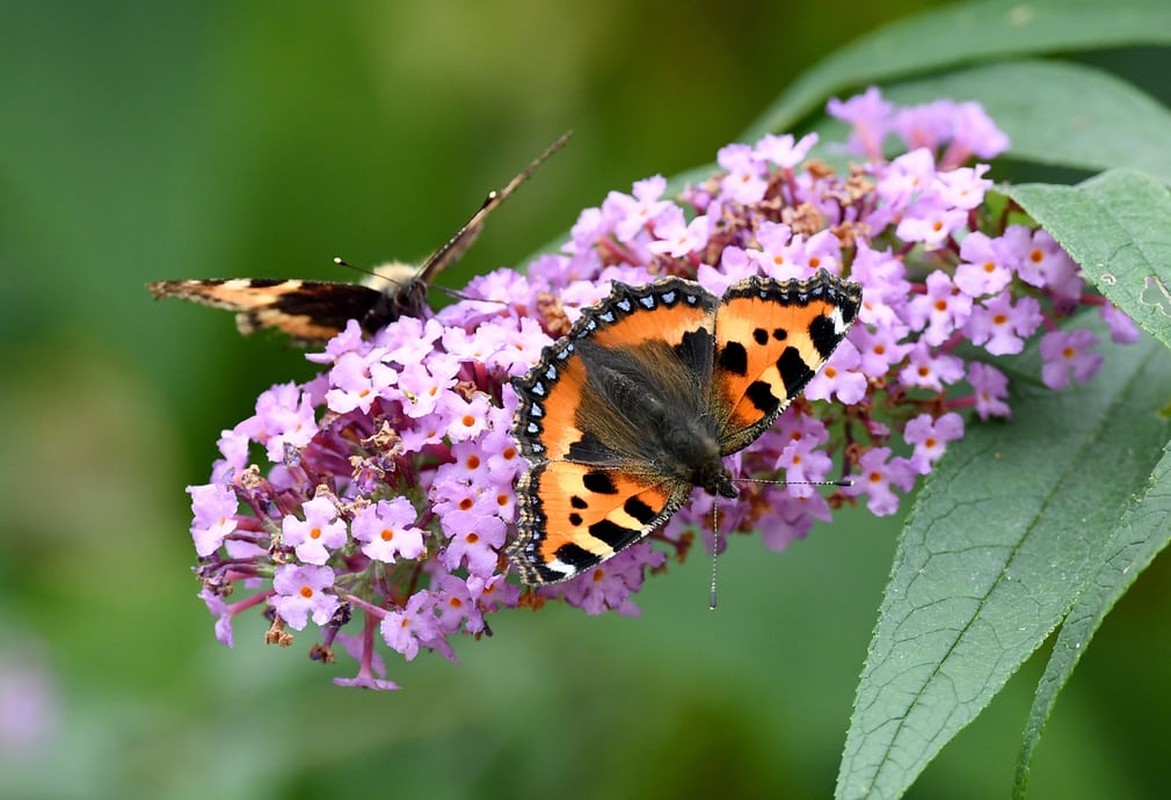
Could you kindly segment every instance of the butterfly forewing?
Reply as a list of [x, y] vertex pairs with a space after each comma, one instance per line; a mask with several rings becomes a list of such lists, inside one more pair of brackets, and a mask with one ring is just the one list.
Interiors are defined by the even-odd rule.
[[[532, 461], [566, 458], [594, 463], [614, 463], [643, 448], [637, 446], [647, 431], [638, 429], [641, 396], [617, 409], [595, 386], [603, 369], [637, 372], [638, 384], [649, 390], [667, 382], [674, 394], [688, 392], [687, 405], [694, 408], [706, 402], [705, 389], [711, 366], [713, 342], [711, 331], [717, 299], [699, 285], [682, 279], [667, 279], [641, 288], [616, 284], [608, 299], [584, 311], [570, 333], [545, 349], [539, 363], [524, 378], [514, 382], [520, 399], [513, 430], [524, 455]], [[578, 453], [588, 453], [603, 445], [614, 454], [611, 459], [569, 453], [576, 444]]]
[[521, 401], [514, 422], [514, 435], [520, 445], [522, 455], [533, 461], [564, 458], [572, 445], [584, 435], [578, 426], [577, 415], [584, 394], [587, 379], [584, 365], [574, 346], [567, 343], [559, 349], [559, 355], [542, 361], [543, 369], [533, 369], [524, 381], [515, 384]]
[[856, 284], [848, 283], [822, 272], [810, 280], [782, 282], [756, 277], [737, 282], [725, 293], [716, 316], [716, 358], [712, 402], [721, 420], [721, 452], [728, 454], [743, 449], [767, 429], [819, 371], [848, 332], [860, 304], [860, 292]]
[[631, 348], [649, 341], [663, 341], [674, 345], [683, 342], [687, 334], [703, 329], [710, 330], [717, 299], [696, 283], [677, 278], [667, 278], [643, 287], [633, 287], [617, 283], [610, 299], [600, 306], [587, 312], [589, 317], [597, 326], [589, 332], [595, 344], [612, 349]]
[[237, 326], [242, 333], [248, 334], [262, 328], [272, 328], [302, 341], [315, 341], [329, 338], [342, 330], [349, 319], [362, 320], [381, 298], [381, 293], [364, 285], [340, 282], [274, 279], [223, 279], [205, 280], [161, 281], [148, 284], [148, 288], [157, 298], [176, 297], [204, 305], [237, 312]]

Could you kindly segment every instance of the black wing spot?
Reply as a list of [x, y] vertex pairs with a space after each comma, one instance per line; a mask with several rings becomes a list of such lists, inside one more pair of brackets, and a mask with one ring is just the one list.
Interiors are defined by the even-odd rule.
[[634, 539], [638, 532], [620, 525], [609, 520], [604, 519], [589, 526], [589, 533], [606, 544], [613, 550], [618, 550]]
[[576, 512], [571, 512], [568, 517], [568, 520], [573, 527], [578, 527], [582, 524], [583, 520], [582, 516]]
[[771, 416], [780, 406], [780, 400], [773, 393], [770, 385], [763, 381], [755, 381], [747, 388], [746, 397], [765, 416]]
[[840, 341], [842, 336], [835, 330], [834, 322], [829, 317], [823, 316], [817, 316], [810, 325], [809, 332], [812, 341], [823, 360], [828, 359]]
[[590, 432], [582, 433], [581, 438], [569, 446], [567, 453], [567, 459], [578, 463], [589, 464], [604, 463], [612, 460], [613, 455], [610, 449], [606, 447], [596, 435]]
[[578, 495], [572, 495], [570, 501], [570, 503], [573, 508], [581, 510], [588, 507], [588, 503]]
[[713, 345], [713, 337], [710, 331], [701, 328], [693, 331], [684, 332], [680, 343], [673, 347], [674, 353], [692, 372], [701, 373], [710, 369]]
[[768, 332], [762, 328], [756, 328], [753, 332], [753, 339], [758, 345], [763, 346], [767, 344], [768, 340]]
[[782, 379], [788, 397], [795, 397], [808, 382], [813, 378], [815, 373], [805, 362], [796, 348], [787, 347], [777, 360], [776, 365]]
[[773, 338], [777, 341], [784, 341], [788, 336], [787, 330], [783, 328], [775, 328], [772, 333]]
[[718, 364], [720, 368], [733, 374], [744, 376], [747, 372], [747, 352], [743, 345], [738, 342], [730, 341], [725, 346], [720, 353]]
[[634, 495], [625, 502], [623, 507], [625, 512], [645, 526], [655, 519], [656, 513], [650, 506]]
[[586, 473], [582, 479], [583, 486], [590, 492], [598, 494], [616, 494], [618, 490], [609, 475], [601, 471], [594, 470]]
[[[573, 543], [566, 543], [557, 548], [555, 555], [558, 560], [568, 565], [577, 571], [586, 569], [598, 563], [601, 558]], [[565, 579], [565, 575], [557, 572], [547, 571], [553, 574], [553, 580]]]

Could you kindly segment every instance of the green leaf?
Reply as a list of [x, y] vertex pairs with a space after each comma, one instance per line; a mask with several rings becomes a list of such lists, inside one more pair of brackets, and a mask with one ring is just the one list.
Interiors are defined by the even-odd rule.
[[1097, 171], [1114, 168], [1142, 169], [1171, 185], [1171, 112], [1153, 98], [1129, 84], [1095, 68], [1064, 62], [1018, 61], [984, 66], [892, 87], [884, 93], [893, 102], [904, 105], [943, 98], [979, 101], [994, 121], [1011, 139], [1010, 156], [1023, 160]]
[[[837, 797], [899, 797], [942, 747], [986, 706], [1013, 673], [1058, 625], [1088, 577], [1097, 569], [1128, 496], [1147, 479], [1169, 435], [1167, 420], [1156, 413], [1166, 402], [1171, 379], [1171, 354], [1150, 339], [1128, 347], [1104, 343], [1105, 365], [1091, 382], [1060, 393], [1015, 384], [1012, 422], [998, 425], [971, 423], [962, 441], [953, 444], [924, 487], [902, 536], [858, 690], [838, 780]], [[1034, 348], [1021, 364], [1035, 374], [1041, 364]]]
[[1171, 235], [1168, 231], [1168, 222], [1171, 218], [1171, 193], [1166, 186], [1146, 175], [1131, 171], [1110, 171], [1073, 187], [1043, 184], [1027, 184], [1004, 188], [1005, 193], [1017, 202], [1060, 243], [1102, 293], [1133, 318], [1138, 325], [1171, 347]]
[[1126, 0], [1109, 4], [1094, 0], [997, 0], [990, 2], [960, 4], [930, 11], [884, 26], [828, 56], [794, 80], [788, 88], [736, 141], [753, 142], [765, 133], [786, 131], [831, 96], [881, 82], [956, 65], [1007, 57], [1059, 51], [1073, 51], [1130, 45], [1171, 43], [1171, 5], [1161, 0]]
[[1130, 499], [1107, 546], [1105, 557], [1065, 619], [1038, 687], [1028, 721], [1018, 761], [1014, 797], [1025, 797], [1032, 757], [1056, 699], [1107, 613], [1171, 539], [1171, 447], [1167, 447], [1139, 493]]

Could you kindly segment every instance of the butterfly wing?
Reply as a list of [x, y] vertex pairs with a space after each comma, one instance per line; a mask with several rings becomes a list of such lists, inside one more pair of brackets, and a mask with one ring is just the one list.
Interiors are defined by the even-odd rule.
[[525, 378], [514, 382], [520, 399], [513, 432], [531, 466], [518, 485], [520, 515], [517, 537], [507, 551], [526, 583], [537, 584], [566, 580], [609, 558], [663, 524], [690, 495], [693, 482], [671, 468], [661, 438], [662, 422], [674, 415], [700, 417], [714, 352], [713, 324], [717, 299], [695, 283], [669, 278], [642, 288], [617, 285], [609, 299], [586, 311], [568, 335], [545, 349], [539, 362]]
[[566, 461], [551, 461], [534, 465], [517, 484], [520, 498], [518, 536], [506, 552], [527, 584], [541, 584], [566, 580], [610, 558], [663, 524], [689, 497], [692, 486], [632, 471], [622, 465], [597, 466]]
[[856, 318], [861, 302], [860, 285], [839, 279], [822, 270], [807, 281], [778, 281], [761, 277], [748, 278], [731, 285], [723, 297], [716, 314], [716, 357], [711, 401], [721, 426], [721, 451], [727, 455], [748, 446], [768, 428], [817, 373], [843, 339]]
[[527, 180], [543, 162], [562, 147], [572, 135], [572, 131], [567, 131], [549, 146], [526, 167], [502, 188], [489, 193], [481, 206], [463, 226], [441, 247], [426, 259], [410, 282], [403, 285], [402, 292], [404, 300], [411, 295], [411, 283], [425, 288], [430, 285], [436, 275], [459, 260], [473, 243], [482, 229], [485, 218]]
[[161, 281], [149, 283], [148, 288], [157, 298], [176, 297], [209, 306], [237, 312], [237, 326], [242, 333], [249, 334], [261, 328], [275, 329], [302, 341], [318, 341], [330, 338], [343, 330], [350, 319], [363, 320], [383, 296], [380, 292], [361, 284], [299, 280], [265, 279], [206, 280]]

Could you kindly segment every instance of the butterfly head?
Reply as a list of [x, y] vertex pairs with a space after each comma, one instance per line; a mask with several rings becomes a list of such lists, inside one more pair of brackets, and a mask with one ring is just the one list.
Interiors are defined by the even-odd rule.
[[739, 492], [732, 482], [731, 473], [718, 457], [704, 462], [697, 468], [693, 477], [693, 483], [701, 487], [712, 496], [720, 496], [731, 499], [738, 497]]
[[421, 316], [426, 314], [428, 285], [417, 278], [410, 278], [397, 285], [391, 284], [382, 290], [370, 309], [360, 321], [364, 329], [372, 334], [402, 316]]

